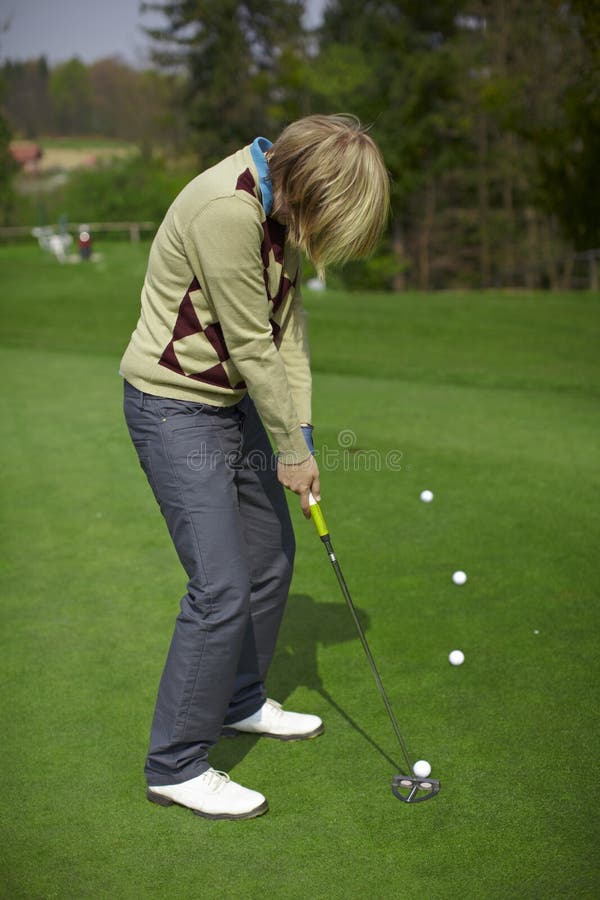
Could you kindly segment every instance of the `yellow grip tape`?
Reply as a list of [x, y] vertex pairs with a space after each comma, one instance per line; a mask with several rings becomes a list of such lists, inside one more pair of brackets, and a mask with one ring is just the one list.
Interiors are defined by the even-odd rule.
[[320, 537], [326, 537], [329, 533], [323, 514], [318, 503], [313, 499], [314, 502], [311, 502], [310, 509], [311, 516]]

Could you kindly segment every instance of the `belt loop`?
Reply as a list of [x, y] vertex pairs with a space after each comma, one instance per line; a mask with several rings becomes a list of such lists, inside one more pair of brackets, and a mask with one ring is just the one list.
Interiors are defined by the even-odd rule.
[[146, 396], [144, 392], [140, 390], [140, 409], [143, 410], [145, 409], [145, 404]]

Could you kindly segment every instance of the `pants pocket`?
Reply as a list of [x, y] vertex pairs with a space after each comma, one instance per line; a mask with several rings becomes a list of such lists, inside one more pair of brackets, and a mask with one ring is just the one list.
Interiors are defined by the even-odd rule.
[[154, 483], [152, 468], [150, 448], [150, 441], [145, 439], [133, 439], [133, 443], [137, 453], [140, 465], [146, 476], [154, 492], [156, 493]]

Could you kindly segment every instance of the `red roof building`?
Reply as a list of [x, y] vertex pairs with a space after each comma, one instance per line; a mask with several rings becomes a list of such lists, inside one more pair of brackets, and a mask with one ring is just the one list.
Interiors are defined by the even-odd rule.
[[30, 141], [12, 141], [9, 145], [9, 151], [16, 162], [26, 171], [37, 171], [37, 165], [43, 154], [42, 148], [34, 142]]

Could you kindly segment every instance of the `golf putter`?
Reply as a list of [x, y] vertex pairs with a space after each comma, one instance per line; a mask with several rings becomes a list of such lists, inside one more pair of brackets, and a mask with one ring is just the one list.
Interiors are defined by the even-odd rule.
[[412, 764], [395, 716], [381, 679], [339, 564], [334, 552], [329, 532], [320, 506], [311, 493], [309, 497], [311, 517], [331, 562], [344, 597], [352, 617], [390, 720], [408, 770], [408, 774], [395, 774], [392, 780], [392, 791], [397, 798], [406, 803], [417, 803], [433, 798], [439, 793], [442, 784], [436, 779], [414, 777]]

